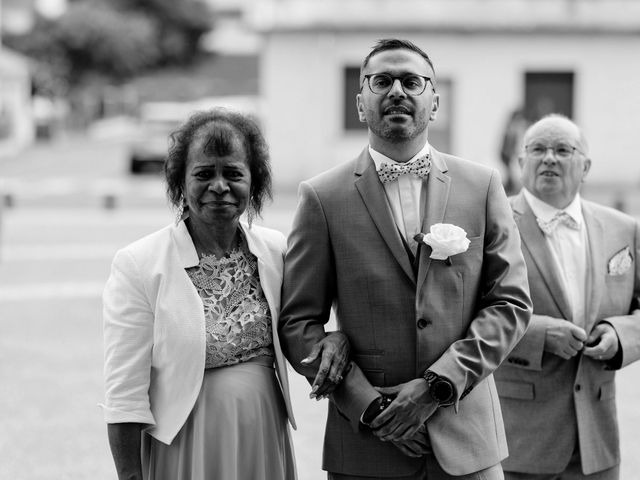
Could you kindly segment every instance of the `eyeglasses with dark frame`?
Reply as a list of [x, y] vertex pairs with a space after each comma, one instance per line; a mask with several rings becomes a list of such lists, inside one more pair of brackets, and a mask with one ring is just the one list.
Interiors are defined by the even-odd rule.
[[400, 80], [401, 87], [406, 94], [412, 96], [420, 96], [425, 90], [427, 85], [432, 78], [416, 74], [408, 74], [400, 76], [395, 76], [385, 73], [364, 74], [364, 77], [372, 93], [379, 95], [386, 95], [391, 89], [396, 80]]
[[575, 151], [578, 151], [579, 153], [584, 155], [584, 153], [575, 146], [564, 143], [559, 143], [551, 146], [536, 142], [536, 143], [529, 144], [524, 147], [526, 153], [532, 160], [540, 160], [544, 158], [548, 150], [551, 149], [556, 160], [564, 161], [572, 159]]

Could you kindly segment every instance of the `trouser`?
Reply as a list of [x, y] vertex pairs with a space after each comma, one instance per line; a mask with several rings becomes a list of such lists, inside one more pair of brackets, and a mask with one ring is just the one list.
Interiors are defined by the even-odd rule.
[[328, 472], [328, 480], [423, 480], [504, 480], [502, 468], [500, 464], [495, 465], [486, 469], [468, 475], [456, 476], [449, 475], [441, 468], [434, 455], [430, 454], [425, 456], [426, 460], [422, 468], [413, 475], [400, 477], [393, 477], [393, 479], [386, 477], [375, 477], [346, 475]]
[[602, 471], [587, 475], [582, 472], [581, 459], [579, 450], [576, 446], [568, 465], [563, 472], [551, 474], [536, 474], [516, 472], [504, 472], [505, 480], [619, 480], [619, 464], [613, 467]]

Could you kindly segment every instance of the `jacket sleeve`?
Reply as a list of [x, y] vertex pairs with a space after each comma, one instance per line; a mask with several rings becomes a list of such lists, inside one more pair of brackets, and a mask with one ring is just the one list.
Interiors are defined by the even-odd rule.
[[620, 363], [611, 367], [616, 368], [621, 368], [640, 359], [640, 264], [639, 260], [640, 250], [640, 224], [635, 221], [634, 244], [634, 256], [633, 267], [635, 271], [633, 277], [634, 285], [629, 314], [606, 318], [602, 320], [612, 325], [616, 332], [620, 343], [622, 354]]
[[497, 174], [493, 171], [486, 196], [486, 223], [481, 282], [476, 314], [468, 327], [466, 336], [454, 342], [429, 369], [448, 378], [456, 385], [458, 400], [498, 367], [524, 334], [530, 321], [532, 307], [529, 293], [526, 266], [521, 249], [520, 236], [512, 214], [511, 209]]
[[112, 264], [111, 272], [103, 293], [104, 346], [104, 367], [106, 398], [103, 406], [105, 422], [112, 423], [134, 422], [155, 425], [155, 421], [150, 409], [149, 392], [151, 368], [151, 354], [153, 342], [153, 314], [137, 265], [129, 252], [122, 250], [117, 253]]
[[[285, 262], [281, 312], [279, 323], [279, 331], [284, 353], [296, 371], [312, 382], [317, 372], [319, 361], [306, 367], [299, 362], [308, 355], [314, 344], [325, 336], [325, 326], [330, 317], [331, 307], [336, 295], [336, 273], [328, 226], [322, 204], [316, 193], [308, 183], [302, 183], [299, 190], [299, 202], [289, 239]], [[332, 395], [332, 400], [343, 415], [348, 417], [354, 428], [358, 428], [360, 416], [371, 402], [380, 395], [368, 382], [358, 367], [354, 365]]]

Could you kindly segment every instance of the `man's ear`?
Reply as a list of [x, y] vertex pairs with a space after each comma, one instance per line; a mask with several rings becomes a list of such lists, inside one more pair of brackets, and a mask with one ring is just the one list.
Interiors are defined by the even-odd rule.
[[356, 97], [356, 102], [359, 120], [362, 123], [366, 123], [366, 118], [362, 101], [361, 96], [363, 95], [359, 93]]
[[434, 93], [432, 100], [431, 112], [429, 117], [430, 121], [434, 121], [436, 119], [436, 115], [439, 108], [439, 94]]
[[583, 183], [590, 169], [591, 165], [591, 160], [590, 158], [586, 158], [584, 162], [584, 167], [582, 178], [581, 180]]

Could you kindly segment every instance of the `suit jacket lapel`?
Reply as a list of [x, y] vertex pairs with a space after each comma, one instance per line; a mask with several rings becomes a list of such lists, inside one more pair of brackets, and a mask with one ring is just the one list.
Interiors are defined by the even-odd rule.
[[588, 263], [589, 287], [586, 309], [585, 330], [589, 333], [593, 327], [597, 319], [604, 289], [604, 281], [606, 274], [606, 261], [604, 249], [604, 231], [601, 222], [591, 211], [588, 205], [583, 201], [583, 214], [587, 230], [589, 242], [588, 245], [589, 265]]
[[190, 235], [184, 219], [183, 219], [176, 225], [172, 226], [173, 236], [181, 263], [184, 268], [193, 267], [199, 265], [199, 258], [192, 239]]
[[[449, 194], [451, 178], [445, 174], [448, 168], [441, 154], [431, 147], [432, 166], [430, 173], [425, 181], [424, 186], [426, 189], [426, 201], [421, 230], [422, 233], [427, 233], [432, 225], [438, 223], [442, 223], [447, 205]], [[418, 276], [417, 285], [419, 290], [426, 277], [431, 261], [430, 255], [431, 249], [425, 244], [420, 245]]]
[[375, 225], [388, 247], [391, 253], [411, 280], [415, 281], [413, 270], [391, 212], [384, 189], [378, 177], [374, 163], [366, 148], [357, 159], [355, 172], [356, 176], [355, 186], [359, 193]]
[[529, 251], [532, 260], [540, 272], [545, 283], [555, 301], [558, 308], [565, 319], [572, 321], [572, 312], [562, 279], [562, 276], [553, 258], [553, 254], [549, 245], [537, 223], [536, 218], [522, 193], [519, 193], [512, 203], [512, 206], [515, 213], [515, 220], [521, 235], [522, 242]]

